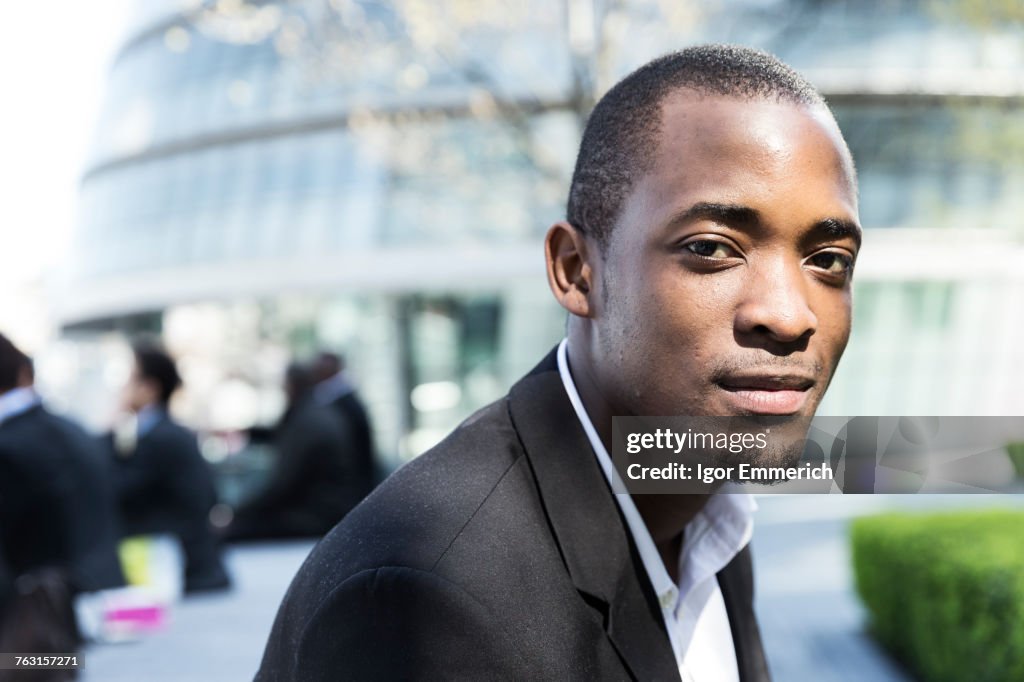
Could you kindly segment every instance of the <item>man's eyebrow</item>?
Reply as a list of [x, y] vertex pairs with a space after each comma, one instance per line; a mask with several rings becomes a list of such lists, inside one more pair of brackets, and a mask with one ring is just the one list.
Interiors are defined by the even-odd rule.
[[[670, 219], [669, 225], [682, 225], [698, 220], [707, 220], [729, 226], [742, 227], [754, 226], [760, 224], [760, 213], [755, 209], [744, 205], [712, 202], [698, 202], [676, 214]], [[823, 233], [832, 239], [852, 238], [859, 249], [861, 245], [863, 232], [861, 227], [854, 221], [842, 218], [826, 218], [813, 224], [807, 234], [811, 236]]]
[[814, 224], [810, 230], [810, 234], [817, 233], [824, 233], [828, 236], [835, 239], [848, 238], [852, 238], [856, 243], [858, 248], [861, 246], [863, 233], [862, 228], [854, 221], [838, 218], [827, 218]]
[[760, 218], [758, 211], [745, 205], [708, 202], [697, 202], [673, 216], [668, 223], [672, 225], [680, 225], [699, 220], [708, 220], [726, 225], [750, 225], [758, 223]]

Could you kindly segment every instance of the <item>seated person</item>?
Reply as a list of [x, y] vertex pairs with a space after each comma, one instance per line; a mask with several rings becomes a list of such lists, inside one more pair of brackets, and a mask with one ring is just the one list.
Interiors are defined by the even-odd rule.
[[155, 346], [139, 345], [134, 348], [135, 361], [132, 373], [123, 393], [124, 406], [134, 417], [134, 422], [106, 438], [114, 461], [115, 487], [119, 503], [122, 535], [126, 537], [139, 535], [172, 534], [180, 540], [185, 557], [184, 587], [185, 593], [226, 588], [230, 582], [222, 561], [219, 545], [212, 531], [208, 516], [217, 499], [212, 471], [200, 453], [195, 435], [174, 421], [168, 414], [168, 402], [182, 382], [173, 361], [165, 352]]
[[351, 457], [354, 447], [345, 421], [329, 407], [316, 404], [313, 398], [311, 374], [306, 367], [293, 363], [286, 372], [285, 383], [288, 405], [271, 438], [278, 457], [265, 486], [254, 496], [240, 505], [224, 534], [229, 541], [297, 537], [320, 537], [332, 528], [360, 500], [361, 492], [352, 470]]

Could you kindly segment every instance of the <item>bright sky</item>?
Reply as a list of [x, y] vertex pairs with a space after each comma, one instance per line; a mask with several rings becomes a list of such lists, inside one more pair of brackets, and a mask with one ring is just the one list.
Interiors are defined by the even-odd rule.
[[48, 268], [57, 267], [66, 254], [74, 222], [77, 186], [102, 99], [105, 76], [124, 25], [130, 0], [64, 0], [60, 2], [7, 2], [0, 28], [0, 88], [3, 93], [2, 122], [0, 128], [0, 186], [2, 190], [0, 229], [0, 291], [38, 280]]
[[0, 91], [3, 103], [0, 117], [0, 330], [30, 354], [42, 350], [54, 336], [54, 322], [50, 308], [53, 282], [67, 258], [76, 219], [77, 188], [102, 102], [106, 75], [124, 28], [131, 3], [151, 0], [64, 0], [60, 2], [7, 2], [0, 28]]

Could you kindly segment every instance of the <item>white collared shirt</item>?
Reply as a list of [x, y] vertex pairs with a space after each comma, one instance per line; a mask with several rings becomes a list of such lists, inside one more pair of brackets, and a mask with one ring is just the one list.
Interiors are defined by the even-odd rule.
[[[738, 682], [739, 677], [730, 625], [716, 574], [730, 562], [750, 541], [752, 534], [752, 513], [757, 507], [751, 495], [738, 493], [711, 495], [704, 507], [686, 526], [678, 564], [679, 584], [674, 583], [665, 567], [655, 544], [631, 496], [624, 492], [615, 495], [661, 607], [681, 678], [685, 682]], [[612, 490], [617, 472], [583, 405], [570, 372], [567, 356], [567, 340], [563, 339], [558, 349], [558, 367], [564, 387]]]
[[136, 440], [140, 439], [149, 434], [166, 415], [166, 409], [156, 404], [150, 404], [140, 410], [135, 416], [135, 424]]
[[38, 396], [32, 387], [24, 387], [22, 388], [15, 388], [0, 395], [0, 424], [9, 419], [25, 412], [40, 402]]

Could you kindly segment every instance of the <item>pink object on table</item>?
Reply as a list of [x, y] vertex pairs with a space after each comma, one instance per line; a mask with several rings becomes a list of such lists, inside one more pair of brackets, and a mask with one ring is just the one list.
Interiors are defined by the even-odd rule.
[[159, 605], [155, 606], [126, 607], [110, 610], [105, 614], [104, 619], [107, 624], [116, 627], [126, 627], [142, 630], [154, 630], [162, 628], [166, 622], [167, 611], [165, 607]]

